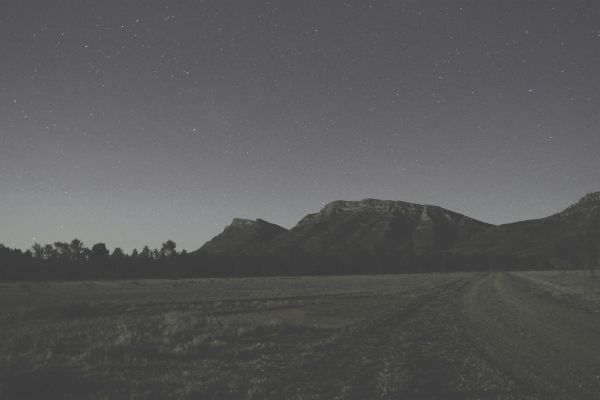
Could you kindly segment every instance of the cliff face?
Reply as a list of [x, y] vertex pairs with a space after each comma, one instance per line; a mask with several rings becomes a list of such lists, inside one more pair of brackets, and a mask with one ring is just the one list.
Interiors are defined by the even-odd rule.
[[287, 246], [297, 246], [309, 253], [316, 254], [349, 251], [359, 249], [368, 252], [412, 252], [414, 256], [429, 251], [438, 251], [447, 249], [456, 242], [487, 229], [489, 225], [439, 207], [415, 204], [398, 201], [367, 199], [359, 201], [335, 201], [326, 205], [318, 213], [307, 215], [294, 228], [274, 241], [274, 245]]

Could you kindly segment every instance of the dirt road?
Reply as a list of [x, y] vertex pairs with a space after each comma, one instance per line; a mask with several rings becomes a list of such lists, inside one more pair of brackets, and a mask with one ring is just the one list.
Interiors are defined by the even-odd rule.
[[600, 398], [600, 315], [586, 311], [572, 304], [557, 301], [537, 289], [533, 282], [512, 274], [492, 274], [476, 282], [465, 296], [468, 327], [478, 348], [497, 365], [521, 384], [522, 388], [553, 398], [576, 398], [589, 399]]
[[284, 381], [275, 382], [271, 393], [280, 398], [317, 399], [381, 399], [600, 399], [600, 316], [558, 302], [536, 290], [532, 282], [511, 274], [495, 273], [461, 278], [423, 294], [410, 303], [390, 307], [389, 311], [350, 329], [340, 332], [305, 358], [306, 362], [294, 368], [286, 368], [289, 374]]

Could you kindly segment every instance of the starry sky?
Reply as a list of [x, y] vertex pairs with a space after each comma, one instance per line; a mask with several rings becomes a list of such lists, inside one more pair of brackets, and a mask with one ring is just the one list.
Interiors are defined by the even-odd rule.
[[0, 244], [26, 249], [35, 241], [46, 243], [78, 237], [89, 246], [98, 241], [129, 250], [174, 239], [179, 247], [194, 251], [236, 217], [262, 218], [289, 228], [306, 214], [335, 199], [357, 200], [368, 197], [434, 204], [495, 224], [545, 216], [565, 208], [587, 192], [600, 190], [600, 1], [444, 0], [351, 1], [143, 0], [5, 0], [0, 3]]

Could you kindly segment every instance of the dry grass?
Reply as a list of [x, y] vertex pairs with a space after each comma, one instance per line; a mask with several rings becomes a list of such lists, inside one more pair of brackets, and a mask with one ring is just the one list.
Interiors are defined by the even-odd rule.
[[[456, 278], [450, 275], [414, 275], [408, 276], [232, 279], [216, 280], [34, 283], [3, 284], [0, 293], [0, 324], [4, 327], [0, 333], [0, 397], [11, 398], [158, 398], [249, 399], [276, 398], [276, 392], [293, 381], [289, 374], [343, 330], [374, 316], [392, 302], [410, 301], [419, 293]], [[383, 386], [393, 385], [393, 378], [384, 371], [380, 379]]]
[[580, 270], [578, 271], [554, 271], [532, 272], [525, 272], [513, 273], [517, 276], [526, 279], [532, 283], [532, 287], [545, 295], [550, 296], [558, 302], [567, 304], [590, 311], [600, 313], [600, 278], [596, 277], [591, 277], [589, 271]]

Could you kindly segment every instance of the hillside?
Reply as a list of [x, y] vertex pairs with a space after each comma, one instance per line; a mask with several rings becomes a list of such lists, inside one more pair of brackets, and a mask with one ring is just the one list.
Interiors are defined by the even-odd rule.
[[[432, 254], [439, 254], [450, 249], [457, 243], [489, 229], [490, 225], [440, 207], [387, 200], [366, 199], [358, 201], [334, 201], [324, 206], [319, 212], [307, 215], [298, 224], [288, 231], [269, 229], [270, 235], [259, 235], [260, 225], [250, 222], [233, 224], [201, 248], [200, 253], [213, 252], [217, 249], [235, 253], [236, 262], [258, 264], [265, 270], [275, 273], [303, 274], [336, 273], [405, 272], [422, 270]], [[233, 267], [239, 271], [243, 266]]]
[[276, 238], [271, 244], [271, 251], [277, 254], [300, 254], [304, 261], [316, 268], [334, 270], [345, 273], [370, 271], [377, 272], [395, 272], [417, 270], [424, 259], [430, 255], [442, 252], [449, 249], [456, 243], [488, 229], [490, 225], [436, 206], [421, 205], [397, 201], [369, 199], [358, 201], [335, 201], [328, 204], [317, 213], [308, 215], [289, 231]]
[[600, 245], [600, 192], [589, 194], [560, 213], [544, 218], [494, 226], [437, 206], [415, 204], [401, 201], [370, 199], [355, 201], [338, 200], [327, 204], [318, 212], [305, 216], [292, 228], [288, 230], [260, 219], [255, 221], [235, 219], [231, 225], [196, 252], [200, 255], [211, 255], [213, 261], [238, 275], [267, 274], [332, 274], [468, 270], [511, 269], [525, 266], [540, 268], [561, 268], [585, 264], [586, 247]]
[[234, 218], [231, 224], [225, 227], [224, 231], [203, 245], [198, 251], [214, 254], [225, 253], [244, 253], [255, 249], [266, 244], [277, 236], [287, 231], [285, 228], [268, 222], [261, 219], [251, 220], [239, 218]]
[[493, 227], [480, 234], [467, 239], [458, 244], [454, 249], [454, 253], [475, 252], [482, 252], [490, 254], [509, 254], [526, 260], [532, 264], [548, 263], [552, 259], [576, 264], [585, 244], [590, 241], [598, 243], [600, 235], [600, 192], [587, 194], [577, 202], [563, 211], [545, 218], [517, 222]]

